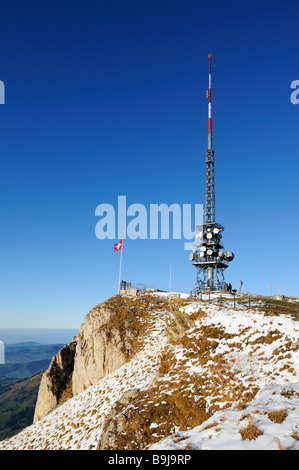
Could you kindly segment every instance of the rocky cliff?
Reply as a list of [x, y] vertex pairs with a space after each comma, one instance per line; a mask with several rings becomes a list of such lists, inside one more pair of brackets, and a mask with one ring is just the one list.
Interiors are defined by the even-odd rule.
[[74, 366], [74, 358], [76, 346], [76, 342], [74, 341], [68, 345], [61, 349], [53, 358], [48, 369], [44, 373], [40, 384], [34, 417], [34, 422], [46, 415], [60, 403], [62, 402], [63, 397], [69, 397], [73, 394], [66, 394], [66, 391], [69, 387], [69, 383], [71, 379]]
[[76, 395], [97, 382], [106, 375], [121, 367], [135, 352], [137, 345], [137, 339], [142, 331], [142, 325], [139, 318], [141, 308], [136, 308], [136, 302], [121, 297], [115, 296], [93, 308], [86, 316], [80, 328], [77, 336], [54, 356], [49, 367], [43, 375], [38, 395], [34, 418], [34, 423], [71, 397]]

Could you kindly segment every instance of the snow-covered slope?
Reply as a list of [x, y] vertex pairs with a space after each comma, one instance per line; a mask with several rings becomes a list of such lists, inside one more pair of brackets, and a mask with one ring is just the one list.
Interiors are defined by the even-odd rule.
[[[264, 312], [262, 303], [259, 299], [248, 308], [244, 304], [225, 299], [223, 305], [218, 305], [217, 299], [212, 299], [212, 303], [199, 300], [174, 300], [169, 303], [166, 297], [152, 295], [153, 302], [147, 302], [147, 332], [136, 355], [121, 367], [78, 395], [68, 400], [42, 419], [10, 439], [0, 442], [0, 449], [99, 449], [104, 430], [107, 426], [106, 417], [126, 391], [138, 389], [138, 395], [134, 402], [124, 405], [119, 405], [117, 414], [110, 419], [117, 421], [121, 417], [122, 437], [116, 435], [114, 449], [269, 449], [288, 448], [299, 449], [299, 355], [298, 351], [299, 323], [291, 314]], [[130, 304], [141, 300], [130, 300]]]
[[180, 431], [158, 443], [151, 446], [150, 450], [229, 450], [299, 450], [299, 383], [295, 384], [272, 384], [264, 387], [248, 405], [245, 409], [233, 407], [217, 412], [203, 424], [188, 431]]

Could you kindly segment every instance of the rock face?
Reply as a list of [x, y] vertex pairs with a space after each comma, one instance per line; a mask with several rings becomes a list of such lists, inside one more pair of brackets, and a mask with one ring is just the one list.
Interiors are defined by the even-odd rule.
[[104, 376], [121, 367], [134, 352], [132, 339], [133, 335], [130, 325], [130, 316], [126, 316], [123, 321], [118, 317], [119, 297], [117, 301], [112, 298], [93, 308], [86, 316], [79, 330], [78, 335], [53, 358], [49, 367], [43, 374], [35, 410], [34, 422], [42, 418], [64, 401], [72, 396], [76, 395], [100, 380]]
[[78, 394], [99, 380], [104, 376], [119, 368], [126, 360], [126, 354], [128, 347], [128, 338], [122, 336], [117, 320], [112, 318], [117, 314], [113, 302], [108, 301], [95, 307], [89, 312], [80, 328], [77, 338], [77, 343], [72, 383], [74, 395]]
[[73, 370], [75, 350], [76, 350], [76, 342], [72, 341], [71, 343], [60, 350], [53, 358], [48, 369], [43, 374], [39, 389], [36, 407], [35, 408], [34, 422], [46, 415], [58, 405], [61, 400], [62, 395], [70, 381]]

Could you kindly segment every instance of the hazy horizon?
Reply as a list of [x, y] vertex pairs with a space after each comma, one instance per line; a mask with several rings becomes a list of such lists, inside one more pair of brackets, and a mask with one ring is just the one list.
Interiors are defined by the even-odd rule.
[[37, 342], [43, 344], [67, 344], [72, 340], [73, 336], [77, 334], [79, 329], [77, 328], [0, 328], [0, 340], [7, 344], [13, 344], [23, 342]]

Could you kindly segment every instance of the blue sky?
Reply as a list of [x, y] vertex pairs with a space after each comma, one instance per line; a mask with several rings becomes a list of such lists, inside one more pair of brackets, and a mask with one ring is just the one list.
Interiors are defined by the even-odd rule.
[[[298, 234], [299, 106], [291, 103], [291, 82], [299, 78], [298, 62], [299, 48], [297, 1], [211, 1], [179, 0], [21, 1], [2, 1], [0, 20], [0, 78], [5, 84], [5, 105], [0, 106], [1, 137], [0, 148], [1, 229], [0, 234], [0, 327], [78, 327], [92, 306], [117, 293], [119, 254], [113, 251], [114, 240], [99, 241], [95, 235], [95, 208], [102, 203], [116, 204], [118, 195], [126, 195], [128, 204], [141, 203], [147, 207], [154, 203], [203, 204], [205, 193], [205, 154], [207, 142], [207, 120], [208, 52], [213, 53], [213, 145], [215, 153], [216, 220], [224, 226], [223, 241], [225, 249], [235, 252], [235, 258], [226, 272], [226, 279], [236, 287], [243, 279], [245, 291], [269, 295], [271, 281], [276, 294], [280, 285], [283, 294], [298, 295]], [[168, 284], [171, 263], [173, 287], [193, 289], [196, 274], [182, 240], [124, 240], [122, 277], [133, 282]]]

